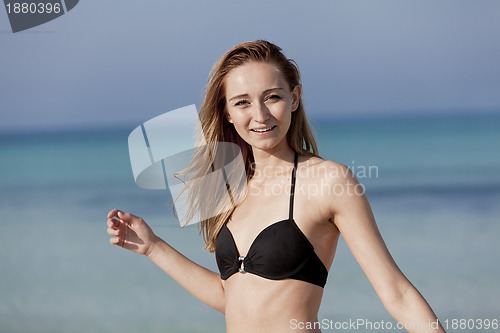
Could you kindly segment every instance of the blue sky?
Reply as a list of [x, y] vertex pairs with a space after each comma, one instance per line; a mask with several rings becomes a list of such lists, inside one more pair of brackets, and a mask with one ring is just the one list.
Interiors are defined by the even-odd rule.
[[80, 2], [73, 10], [57, 19], [35, 28], [15, 34], [11, 33], [5, 9], [0, 7], [0, 131], [65, 128], [114, 127], [134, 126], [162, 113], [191, 104], [200, 105], [207, 76], [212, 65], [227, 49], [240, 42], [258, 39], [267, 39], [281, 46], [287, 56], [296, 60], [302, 72], [306, 108], [311, 117], [374, 116], [385, 114], [426, 113], [500, 112], [500, 1], [427, 0], [335, 1], [174, 1], [86, 0]]

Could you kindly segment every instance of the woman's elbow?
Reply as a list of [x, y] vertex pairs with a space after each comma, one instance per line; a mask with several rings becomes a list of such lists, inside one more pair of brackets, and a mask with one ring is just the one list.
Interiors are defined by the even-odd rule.
[[390, 288], [386, 288], [379, 296], [385, 308], [390, 312], [396, 309], [401, 309], [416, 294], [418, 294], [418, 292], [412, 284], [406, 279], [398, 283], [391, 284]]

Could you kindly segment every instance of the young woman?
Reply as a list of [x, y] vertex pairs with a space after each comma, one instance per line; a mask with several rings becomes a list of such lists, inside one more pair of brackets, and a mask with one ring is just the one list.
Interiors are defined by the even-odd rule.
[[[211, 73], [204, 102], [200, 111], [203, 134], [208, 142], [234, 142], [240, 147], [247, 171], [246, 188], [242, 202], [224, 212], [201, 222], [208, 251], [215, 252], [220, 274], [208, 270], [187, 259], [157, 236], [141, 218], [115, 209], [108, 213], [108, 233], [113, 236], [110, 242], [148, 257], [181, 285], [204, 303], [226, 315], [227, 332], [286, 332], [297, 331], [320, 332], [317, 316], [328, 272], [334, 257], [338, 239], [341, 234], [364, 271], [386, 308], [397, 322], [423, 324], [408, 328], [409, 332], [445, 332], [441, 326], [433, 327], [427, 324], [438, 320], [425, 300], [401, 272], [389, 253], [379, 232], [368, 201], [354, 175], [347, 166], [320, 158], [306, 118], [301, 96], [300, 74], [293, 61], [286, 58], [279, 47], [266, 41], [255, 41], [238, 45], [226, 53], [215, 65]], [[189, 195], [194, 202], [203, 200], [204, 194], [200, 188]]]

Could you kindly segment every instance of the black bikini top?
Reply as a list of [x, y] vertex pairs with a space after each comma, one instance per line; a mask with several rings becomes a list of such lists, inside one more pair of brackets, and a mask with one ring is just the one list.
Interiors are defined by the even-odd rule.
[[288, 278], [305, 281], [323, 287], [326, 283], [328, 272], [326, 268], [315, 252], [313, 246], [302, 232], [293, 219], [293, 209], [295, 182], [298, 156], [296, 152], [294, 162], [294, 168], [292, 174], [289, 210], [289, 218], [272, 224], [261, 231], [251, 245], [246, 256], [241, 256], [238, 252], [237, 247], [231, 232], [225, 224], [222, 228], [217, 239], [215, 252], [217, 264], [221, 275], [221, 279], [225, 280], [237, 272], [243, 273], [248, 272], [268, 279], [279, 280]]

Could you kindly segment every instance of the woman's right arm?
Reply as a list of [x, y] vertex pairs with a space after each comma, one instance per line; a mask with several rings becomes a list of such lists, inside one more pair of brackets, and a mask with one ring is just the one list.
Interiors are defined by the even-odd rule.
[[110, 239], [111, 244], [117, 245], [134, 252], [145, 255], [194, 296], [204, 303], [218, 311], [224, 314], [225, 304], [225, 296], [223, 286], [219, 274], [211, 271], [197, 264], [185, 257], [153, 233], [151, 229], [142, 218], [114, 209], [108, 213], [108, 234], [115, 236]]

